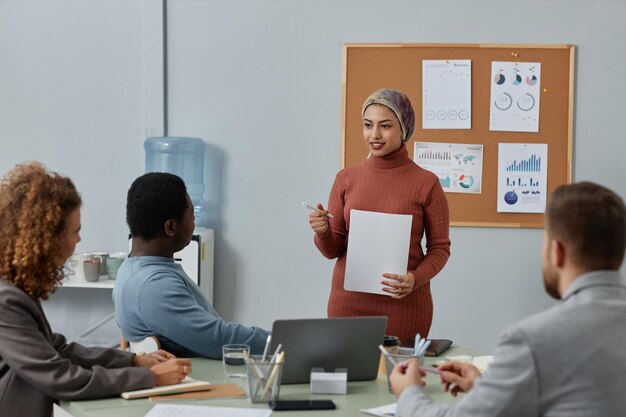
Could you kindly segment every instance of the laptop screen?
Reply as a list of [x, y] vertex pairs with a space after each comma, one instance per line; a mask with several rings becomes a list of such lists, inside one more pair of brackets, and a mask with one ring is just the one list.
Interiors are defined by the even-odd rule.
[[319, 319], [278, 320], [273, 323], [271, 343], [271, 351], [275, 350], [280, 342], [285, 353], [281, 384], [308, 383], [310, 378], [311, 369], [315, 367], [322, 368], [327, 372], [333, 372], [338, 368], [348, 368], [348, 381], [374, 380], [377, 376], [380, 354], [378, 347], [383, 341], [387, 320], [384, 316], [378, 317], [354, 317]]

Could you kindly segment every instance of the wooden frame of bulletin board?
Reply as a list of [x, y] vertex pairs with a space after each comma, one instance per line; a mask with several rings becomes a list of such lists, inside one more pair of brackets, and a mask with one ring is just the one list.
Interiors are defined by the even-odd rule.
[[[342, 167], [352, 166], [366, 158], [368, 153], [362, 134], [361, 107], [366, 98], [374, 91], [381, 88], [399, 89], [407, 94], [413, 105], [416, 116], [415, 131], [407, 143], [408, 154], [412, 159], [414, 142], [432, 142], [476, 144], [483, 144], [482, 190], [480, 194], [446, 193], [450, 208], [451, 226], [512, 227], [543, 228], [544, 214], [530, 213], [497, 213], [498, 143], [548, 143], [547, 188], [548, 194], [558, 186], [571, 182], [573, 129], [575, 45], [511, 45], [489, 44], [345, 44], [342, 101], [342, 144], [341, 153]], [[489, 131], [492, 61], [529, 62], [541, 62], [539, 122], [539, 133]], [[446, 60], [465, 59], [471, 60], [471, 90], [472, 114], [471, 129], [422, 129], [422, 60]]]

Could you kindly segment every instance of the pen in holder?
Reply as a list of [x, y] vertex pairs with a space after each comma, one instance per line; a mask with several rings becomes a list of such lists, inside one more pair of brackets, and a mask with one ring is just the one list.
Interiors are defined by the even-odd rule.
[[395, 352], [386, 352], [382, 346], [379, 346], [385, 357], [386, 361], [386, 372], [388, 384], [389, 391], [392, 391], [391, 386], [389, 379], [391, 372], [394, 368], [395, 364], [403, 362], [410, 359], [417, 359], [420, 366], [423, 366], [425, 361], [424, 352], [422, 352], [421, 356], [413, 356], [414, 350], [413, 348], [405, 348], [401, 347]]
[[265, 361], [262, 355], [246, 355], [247, 378], [248, 380], [250, 398], [252, 403], [267, 403], [270, 401], [277, 400], [279, 395], [282, 372], [282, 366], [283, 365], [285, 353], [281, 352], [266, 360]]

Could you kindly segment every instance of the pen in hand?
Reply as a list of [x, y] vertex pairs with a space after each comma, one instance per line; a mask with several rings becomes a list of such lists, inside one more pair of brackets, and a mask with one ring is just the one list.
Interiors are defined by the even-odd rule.
[[[302, 202], [303, 206], [310, 210], [319, 211], [319, 209], [305, 202]], [[333, 217], [329, 212], [326, 216], [331, 219], [333, 218]]]

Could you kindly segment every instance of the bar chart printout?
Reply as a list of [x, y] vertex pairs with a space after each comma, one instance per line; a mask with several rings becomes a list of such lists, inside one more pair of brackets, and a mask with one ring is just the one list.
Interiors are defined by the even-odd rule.
[[421, 167], [432, 172], [438, 176], [441, 186], [445, 192], [480, 194], [482, 183], [483, 149], [483, 145], [477, 144], [464, 144], [429, 142], [415, 142], [414, 147], [414, 161]]
[[544, 213], [546, 204], [547, 182], [547, 144], [500, 143], [498, 154], [498, 191], [497, 212]]

